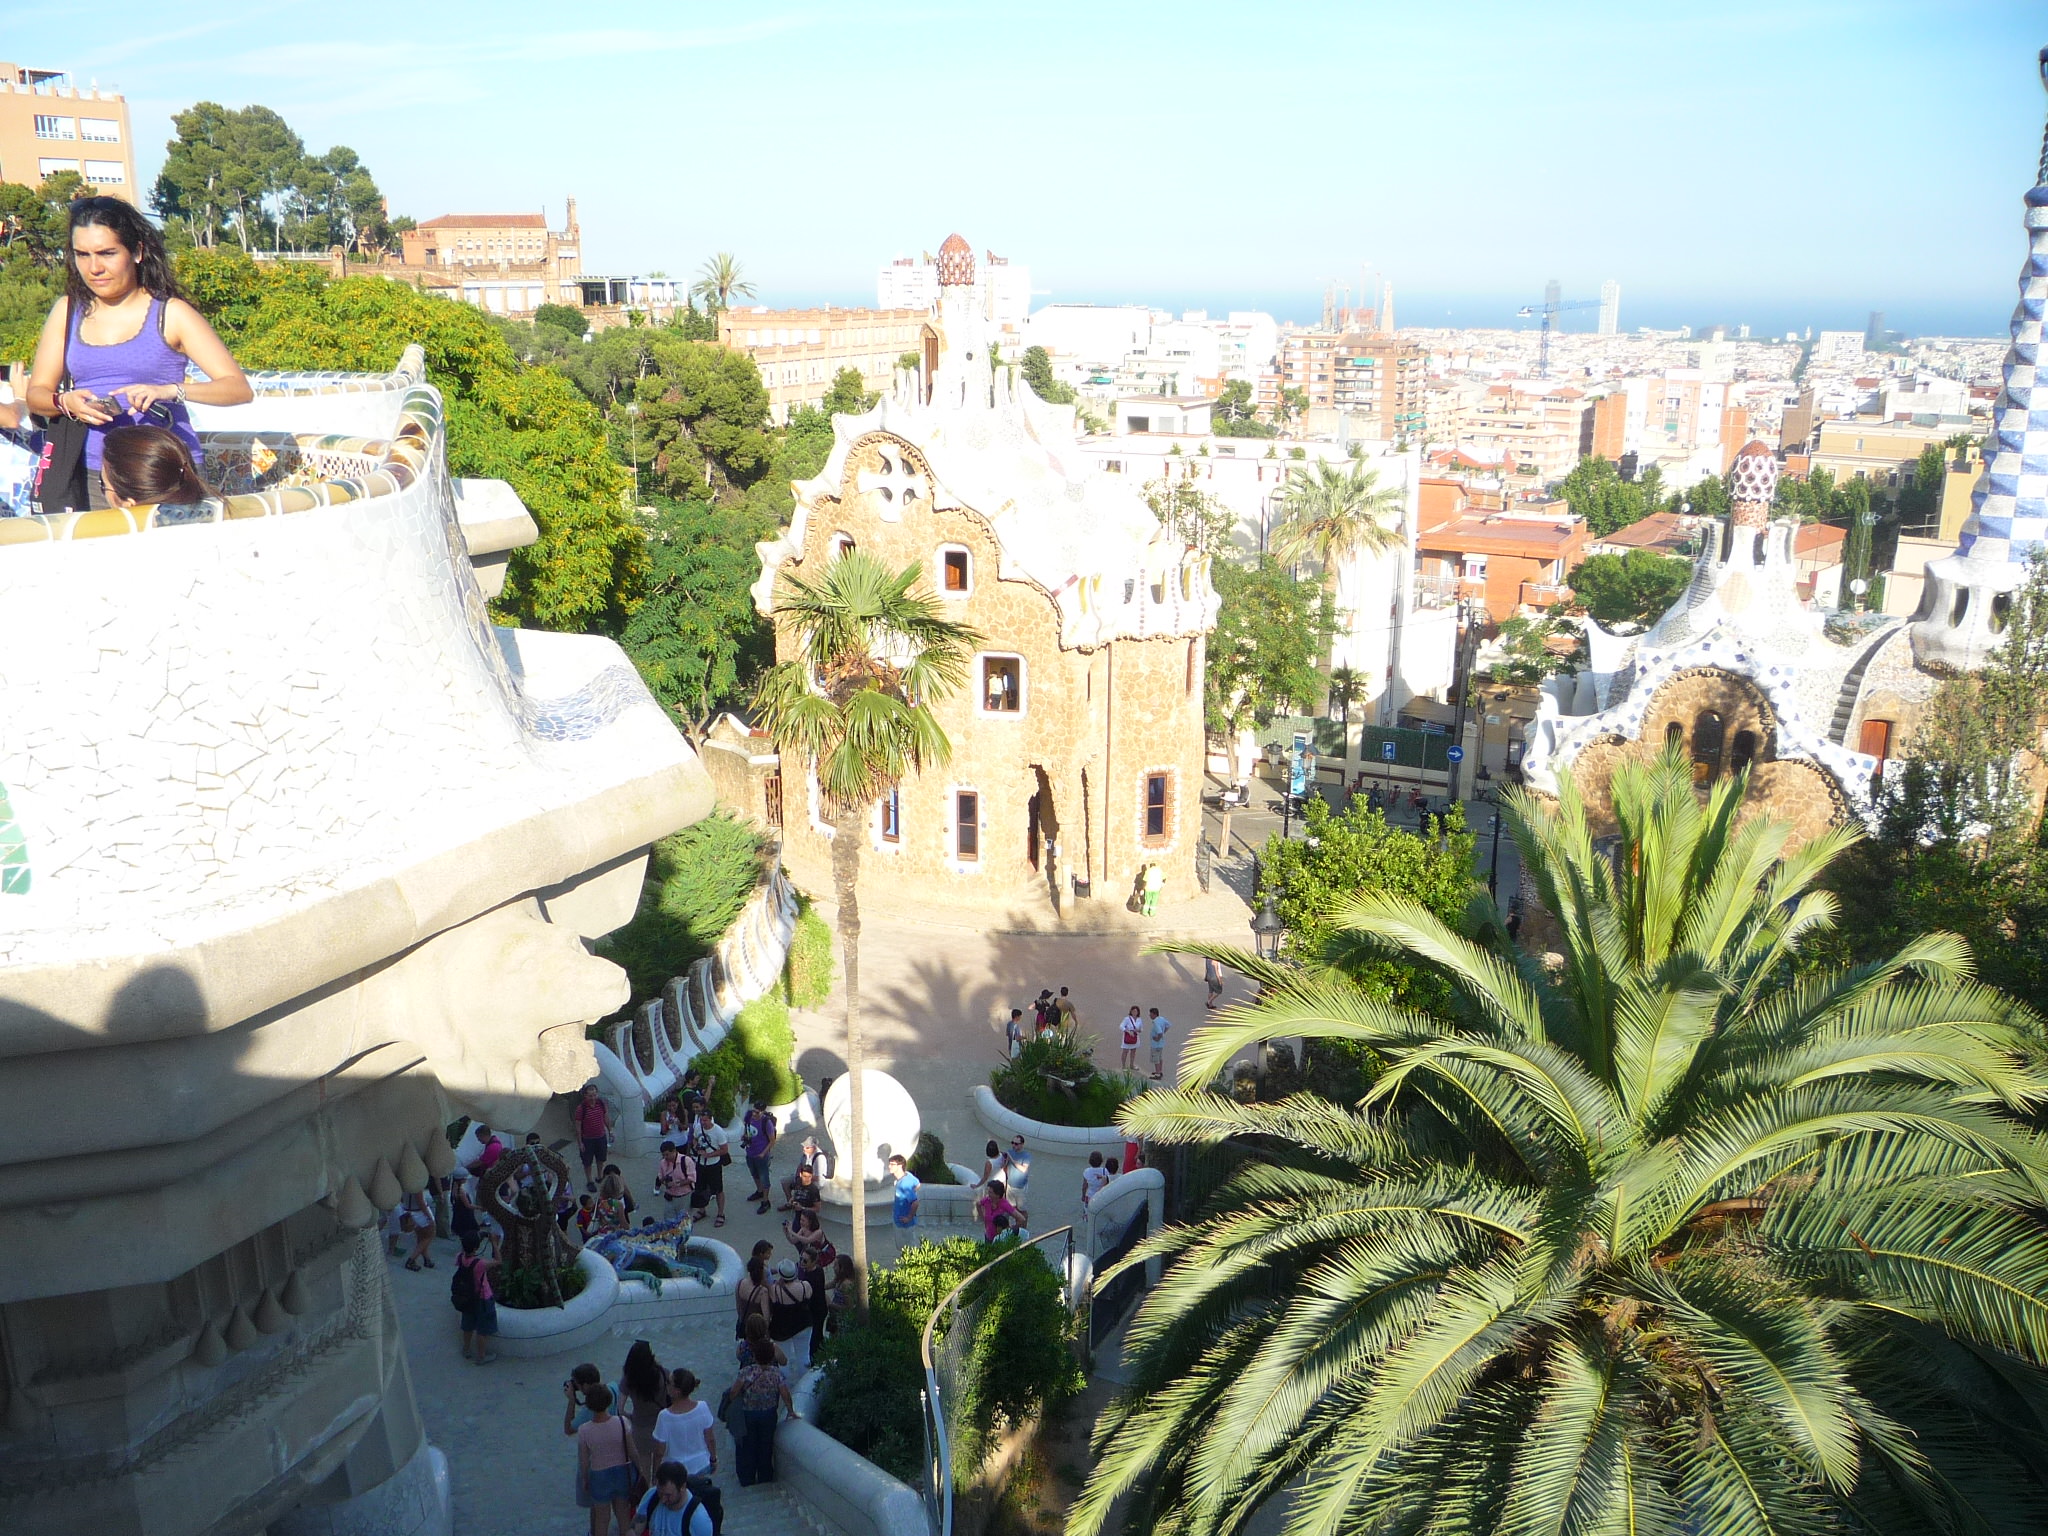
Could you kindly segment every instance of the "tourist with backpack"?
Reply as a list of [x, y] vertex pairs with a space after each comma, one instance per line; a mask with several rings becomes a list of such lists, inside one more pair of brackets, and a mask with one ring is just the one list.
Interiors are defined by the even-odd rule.
[[709, 1477], [691, 1477], [677, 1461], [665, 1461], [657, 1467], [655, 1484], [640, 1501], [635, 1536], [722, 1536], [722, 1494]]
[[771, 1207], [770, 1175], [772, 1166], [772, 1149], [778, 1139], [779, 1127], [776, 1117], [761, 1099], [755, 1098], [743, 1119], [742, 1140], [746, 1165], [755, 1185], [756, 1214], [767, 1214]]
[[462, 1238], [462, 1251], [451, 1279], [450, 1298], [461, 1317], [463, 1358], [486, 1365], [499, 1357], [489, 1348], [486, 1341], [498, 1333], [496, 1303], [489, 1273], [501, 1265], [498, 1259], [481, 1255], [481, 1237], [473, 1232]]

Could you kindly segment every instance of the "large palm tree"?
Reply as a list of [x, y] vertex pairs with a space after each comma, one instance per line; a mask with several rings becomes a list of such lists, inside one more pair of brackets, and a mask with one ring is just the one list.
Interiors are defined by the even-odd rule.
[[[1355, 899], [1323, 965], [1292, 972], [1236, 955], [1270, 993], [1191, 1037], [1183, 1076], [1204, 1083], [1244, 1047], [1283, 1035], [1363, 1052], [1378, 1076], [1362, 1101], [1241, 1103], [1197, 1089], [1145, 1095], [1126, 1112], [1126, 1129], [1155, 1141], [1251, 1149], [1191, 1224], [1163, 1230], [1132, 1256], [1169, 1262], [1128, 1333], [1137, 1380], [1097, 1424], [1099, 1460], [1069, 1530], [1225, 1532], [1286, 1489], [1292, 1532], [1580, 1536], [2009, 1533], [2048, 1530], [2048, 1144], [2024, 1123], [2048, 1100], [2039, 1019], [1971, 978], [1968, 951], [1952, 936], [1923, 937], [1883, 962], [1842, 969], [1802, 961], [1801, 946], [1831, 922], [1835, 903], [1814, 882], [1850, 837], [1828, 834], [1787, 855], [1783, 825], [1739, 816], [1739, 779], [1697, 798], [1675, 756], [1614, 775], [1617, 847], [1602, 839], [1569, 781], [1554, 807], [1512, 796], [1507, 811], [1537, 889], [1562, 931], [1552, 966], [1519, 953], [1477, 905], [1469, 937], [1404, 899]], [[1443, 978], [1453, 1001], [1441, 1017], [1379, 1001], [1347, 976], [1356, 958], [1392, 954]]]
[[1399, 486], [1379, 486], [1377, 471], [1357, 463], [1320, 460], [1306, 473], [1291, 477], [1279, 500], [1281, 517], [1271, 536], [1274, 555], [1287, 564], [1310, 558], [1320, 563], [1327, 577], [1334, 579], [1337, 569], [1353, 557], [1395, 547], [1402, 542], [1400, 518], [1404, 494]]
[[757, 719], [786, 761], [815, 776], [832, 832], [832, 867], [844, 976], [851, 1148], [837, 1149], [851, 1170], [854, 1211], [852, 1256], [859, 1272], [859, 1308], [865, 1314], [867, 1265], [865, 1194], [864, 1046], [860, 1023], [858, 873], [868, 811], [907, 776], [946, 764], [952, 749], [930, 706], [962, 686], [978, 635], [943, 616], [936, 596], [915, 590], [921, 567], [892, 571], [873, 556], [855, 548], [830, 561], [814, 581], [786, 574], [778, 584], [772, 617], [779, 632], [793, 642], [793, 656], [766, 671], [756, 690]]
[[718, 252], [705, 262], [690, 289], [691, 298], [704, 302], [707, 310], [720, 311], [727, 309], [735, 298], [752, 298], [755, 294], [755, 287], [743, 277], [743, 269], [737, 257], [729, 252]]

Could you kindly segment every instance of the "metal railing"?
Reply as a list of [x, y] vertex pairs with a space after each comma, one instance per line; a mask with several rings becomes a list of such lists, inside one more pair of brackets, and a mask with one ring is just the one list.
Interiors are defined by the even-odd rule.
[[[926, 1445], [925, 1486], [922, 1491], [933, 1536], [952, 1536], [954, 1480], [952, 1462], [952, 1440], [947, 1428], [934, 1349], [934, 1335], [949, 1313], [960, 1311], [960, 1299], [968, 1289], [997, 1267], [1035, 1249], [1041, 1249], [1041, 1257], [1050, 1262], [1051, 1254], [1040, 1247], [1059, 1240], [1063, 1246], [1058, 1269], [1064, 1287], [1071, 1270], [1075, 1229], [1071, 1224], [1032, 1238], [998, 1256], [963, 1279], [937, 1304], [922, 1333], [921, 1355], [926, 1381], [921, 1393]], [[948, 1328], [949, 1344], [969, 1330]], [[954, 1368], [958, 1365], [958, 1345], [949, 1348]]]

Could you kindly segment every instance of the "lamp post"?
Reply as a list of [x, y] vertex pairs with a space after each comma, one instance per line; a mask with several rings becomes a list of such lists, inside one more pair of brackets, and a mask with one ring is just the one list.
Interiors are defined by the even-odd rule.
[[1262, 960], [1277, 961], [1285, 931], [1285, 925], [1276, 910], [1271, 893], [1265, 896], [1259, 909], [1250, 924], [1254, 936], [1256, 952]]

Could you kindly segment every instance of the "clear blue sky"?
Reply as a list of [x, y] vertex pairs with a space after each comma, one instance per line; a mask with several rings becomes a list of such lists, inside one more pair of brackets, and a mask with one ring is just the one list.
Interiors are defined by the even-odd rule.
[[935, 248], [949, 229], [1031, 266], [1034, 284], [1059, 299], [1265, 308], [1310, 318], [1327, 279], [1355, 281], [1361, 262], [1394, 279], [1403, 323], [1503, 324], [1554, 275], [1575, 298], [1620, 281], [1624, 325], [1719, 321], [1860, 327], [1871, 308], [1913, 332], [2002, 332], [2024, 253], [2019, 198], [2033, 177], [2047, 101], [2035, 72], [2048, 6], [1986, 0], [1831, 0], [1491, 3], [1078, 4], [552, 5], [464, 0], [61, 5], [0, 0], [0, 54], [123, 90], [131, 100], [144, 179], [154, 177], [173, 112], [199, 99], [274, 107], [317, 149], [344, 142], [363, 155], [399, 213], [546, 209], [578, 196], [589, 270], [689, 272], [717, 248], [738, 252], [766, 302], [873, 302], [872, 271], [888, 257]]

